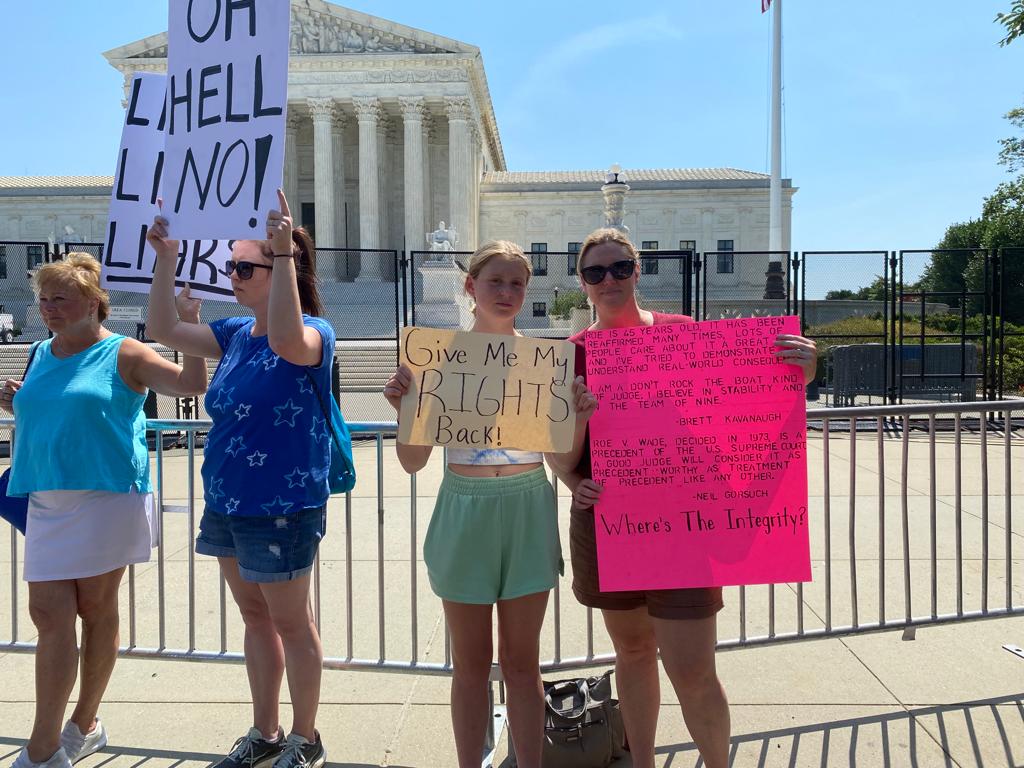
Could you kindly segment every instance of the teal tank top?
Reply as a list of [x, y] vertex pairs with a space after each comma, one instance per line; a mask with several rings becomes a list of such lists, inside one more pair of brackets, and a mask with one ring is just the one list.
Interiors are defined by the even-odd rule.
[[56, 490], [80, 490], [147, 493], [151, 491], [145, 417], [142, 409], [147, 395], [132, 390], [119, 375], [117, 364], [119, 348], [126, 337], [117, 334], [106, 337], [80, 353], [64, 359], [53, 356], [50, 339], [39, 344], [21, 388], [13, 398], [15, 429], [13, 458], [8, 495], [25, 497], [29, 492]]

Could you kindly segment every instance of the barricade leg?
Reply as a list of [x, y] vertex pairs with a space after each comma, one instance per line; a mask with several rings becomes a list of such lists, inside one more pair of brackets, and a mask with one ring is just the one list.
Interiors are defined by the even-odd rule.
[[[492, 768], [497, 745], [507, 724], [507, 710], [504, 704], [504, 695], [503, 686], [501, 689], [500, 703], [495, 703], [494, 690], [494, 681], [488, 685], [488, 702], [491, 715], [489, 719], [485, 741], [482, 768]], [[509, 755], [514, 756], [514, 748], [510, 737], [508, 747]], [[498, 685], [504, 686], [499, 679]]]

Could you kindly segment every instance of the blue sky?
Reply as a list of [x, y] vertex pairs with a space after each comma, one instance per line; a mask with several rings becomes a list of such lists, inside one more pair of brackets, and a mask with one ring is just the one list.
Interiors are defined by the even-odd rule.
[[[936, 0], [929, 2], [787, 0], [785, 8], [785, 172], [800, 189], [794, 200], [793, 247], [800, 250], [928, 248], [936, 243], [949, 223], [977, 216], [984, 196], [1009, 175], [996, 162], [999, 138], [1012, 134], [1002, 114], [1024, 102], [1024, 40], [999, 49], [1002, 28], [992, 18], [1010, 7], [1010, 0]], [[352, 0], [351, 8], [470, 43], [481, 48], [508, 166], [512, 170], [603, 168], [616, 161], [627, 167], [733, 167], [766, 172], [770, 19], [756, 0], [648, 0], [630, 4], [601, 0], [519, 0], [514, 4], [470, 1]], [[6, 9], [6, 40], [0, 51], [0, 70], [6, 73], [0, 125], [0, 175], [112, 174], [122, 121], [120, 76], [101, 56], [102, 51], [166, 30], [166, 3], [149, 0], [56, 0], [52, 3], [19, 2]]]

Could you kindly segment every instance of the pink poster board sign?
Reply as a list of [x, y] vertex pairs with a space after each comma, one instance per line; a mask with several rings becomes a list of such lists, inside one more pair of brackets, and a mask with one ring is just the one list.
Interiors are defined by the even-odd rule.
[[779, 333], [800, 334], [796, 317], [768, 317], [626, 328], [587, 333], [587, 380], [600, 405], [590, 421], [593, 478], [605, 488], [594, 511], [601, 591], [679, 588], [809, 581], [811, 576], [807, 514], [806, 411], [803, 375], [798, 366], [776, 361], [774, 341]]

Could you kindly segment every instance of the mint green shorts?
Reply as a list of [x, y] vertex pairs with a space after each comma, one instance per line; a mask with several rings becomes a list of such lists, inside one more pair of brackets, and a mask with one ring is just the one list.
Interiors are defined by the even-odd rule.
[[466, 477], [445, 471], [424, 544], [424, 556], [432, 589], [442, 599], [459, 603], [490, 604], [552, 589], [563, 570], [554, 492], [544, 471], [542, 467], [521, 474], [504, 477]]

